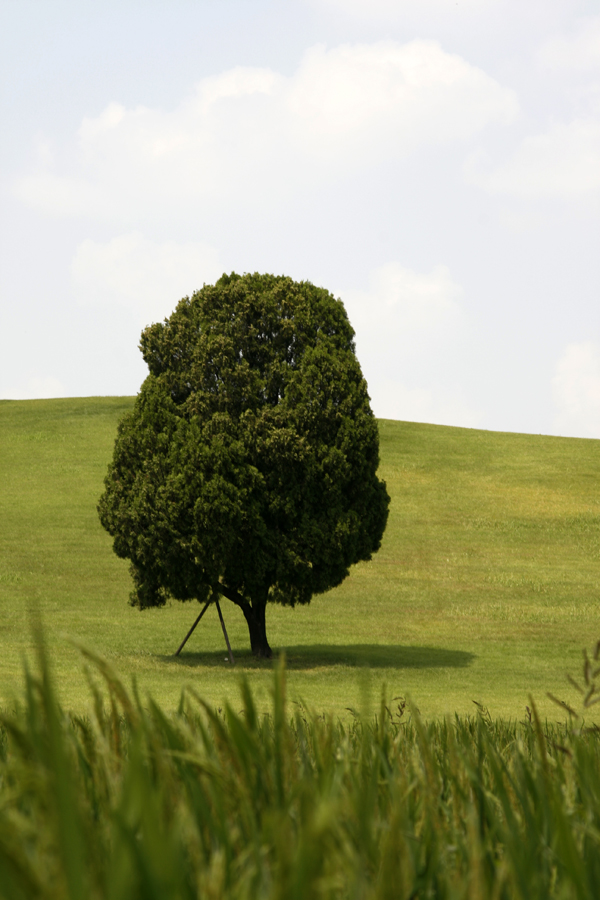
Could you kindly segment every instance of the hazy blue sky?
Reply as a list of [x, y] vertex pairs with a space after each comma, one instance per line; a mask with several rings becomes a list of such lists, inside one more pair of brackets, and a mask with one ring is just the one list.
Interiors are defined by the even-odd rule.
[[142, 327], [169, 314], [180, 297], [232, 270], [283, 273], [324, 286], [343, 299], [357, 333], [357, 348], [377, 416], [506, 430], [600, 437], [600, 3], [575, 0], [143, 0], [0, 0], [0, 56], [2, 68], [0, 398], [134, 394], [146, 373], [137, 345]]

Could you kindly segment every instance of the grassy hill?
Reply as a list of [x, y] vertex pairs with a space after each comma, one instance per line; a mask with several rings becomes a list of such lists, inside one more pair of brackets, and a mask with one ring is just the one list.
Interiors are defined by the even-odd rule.
[[[290, 696], [301, 697], [318, 710], [339, 711], [376, 699], [383, 681], [391, 696], [410, 694], [425, 717], [473, 710], [473, 699], [486, 705], [494, 716], [521, 717], [531, 691], [545, 714], [556, 716], [545, 691], [572, 698], [564, 673], [580, 671], [581, 648], [600, 638], [600, 445], [598, 441], [500, 433], [382, 420], [381, 425], [381, 471], [393, 500], [383, 547], [371, 563], [358, 565], [343, 585], [300, 609], [268, 609], [268, 630], [271, 646], [287, 651]], [[210, 700], [237, 699], [237, 671], [245, 671], [261, 697], [270, 685], [269, 665], [255, 663], [249, 654], [247, 631], [241, 612], [223, 600], [223, 609], [238, 665], [230, 669], [216, 612], [210, 609], [179, 659], [172, 655], [199, 610], [197, 604], [180, 604], [141, 613], [128, 607], [129, 579], [126, 563], [116, 558], [95, 512], [119, 417], [132, 405], [132, 397], [0, 402], [0, 703], [7, 703], [22, 684], [22, 660], [31, 654], [30, 609], [41, 611], [64, 704], [77, 708], [88, 701], [81, 658], [70, 637], [108, 656], [124, 676], [135, 674], [142, 692], [149, 691], [166, 707], [176, 705], [182, 683], [191, 682]]]

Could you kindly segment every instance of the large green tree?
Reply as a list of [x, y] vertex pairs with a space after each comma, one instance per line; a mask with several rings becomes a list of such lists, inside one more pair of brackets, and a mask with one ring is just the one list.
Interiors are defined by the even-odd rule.
[[101, 523], [113, 537], [116, 555], [130, 560], [134, 586], [130, 602], [141, 609], [164, 604], [168, 597], [202, 602], [222, 594], [241, 609], [248, 625], [252, 650], [258, 656], [272, 656], [266, 635], [265, 614], [268, 601], [293, 606], [341, 583], [352, 564], [368, 559], [379, 548], [387, 519], [389, 499], [384, 482], [377, 478], [379, 454], [378, 432], [353, 342], [354, 334], [341, 301], [311, 283], [258, 274], [240, 276], [233, 273], [181, 300], [170, 318], [143, 330], [140, 347], [149, 370], [132, 411], [121, 421], [99, 508]]

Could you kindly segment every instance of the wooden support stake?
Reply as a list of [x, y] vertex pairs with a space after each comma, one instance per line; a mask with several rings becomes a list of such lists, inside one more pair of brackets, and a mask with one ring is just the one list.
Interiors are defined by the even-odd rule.
[[233, 655], [230, 644], [223, 617], [221, 612], [220, 605], [218, 599], [215, 600], [222, 628], [225, 638], [227, 646], [229, 656], [231, 664], [235, 666], [235, 661]]
[[193, 624], [183, 641], [176, 652], [175, 656], [178, 656], [193, 632], [200, 621], [202, 617], [210, 605], [210, 600], [205, 605]]

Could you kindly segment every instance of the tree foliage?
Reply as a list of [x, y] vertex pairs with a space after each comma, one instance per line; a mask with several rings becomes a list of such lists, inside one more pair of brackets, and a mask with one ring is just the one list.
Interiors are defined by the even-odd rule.
[[220, 593], [241, 607], [248, 623], [253, 652], [270, 656], [265, 627], [266, 601], [294, 606], [341, 583], [353, 563], [368, 559], [379, 548], [387, 517], [389, 498], [384, 483], [378, 479], [378, 431], [354, 347], [354, 334], [341, 301], [322, 288], [280, 276], [232, 274], [180, 301], [171, 317], [143, 330], [140, 347], [149, 370], [132, 411], [121, 421], [99, 508], [101, 522], [114, 538], [115, 553], [130, 560], [135, 587], [130, 602], [140, 608], [163, 605], [169, 595], [181, 600], [205, 600]]

